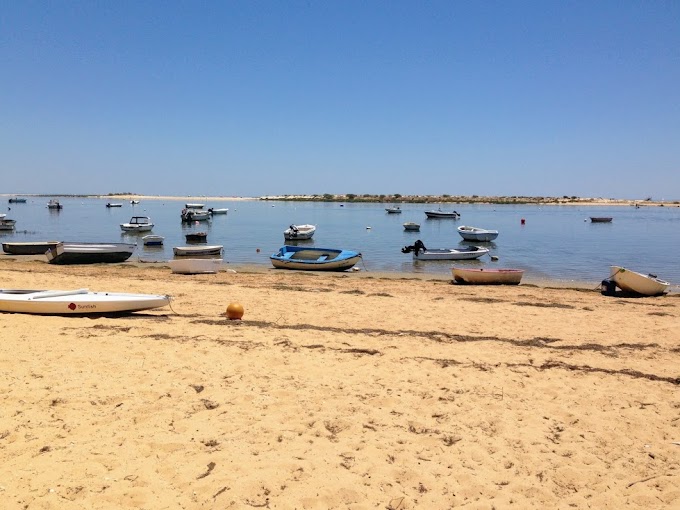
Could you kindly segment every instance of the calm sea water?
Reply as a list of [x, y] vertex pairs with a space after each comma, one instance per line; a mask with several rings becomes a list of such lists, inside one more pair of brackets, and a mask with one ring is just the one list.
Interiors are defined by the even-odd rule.
[[[389, 214], [384, 210], [387, 204], [270, 202], [262, 201], [206, 201], [206, 207], [229, 208], [228, 214], [216, 216], [210, 221], [189, 225], [180, 222], [180, 212], [185, 202], [174, 200], [143, 200], [137, 206], [123, 200], [123, 208], [105, 208], [107, 200], [90, 198], [59, 198], [64, 207], [61, 211], [47, 210], [47, 197], [28, 198], [27, 204], [8, 204], [6, 196], [0, 204], [0, 212], [17, 221], [15, 233], [0, 233], [0, 241], [56, 240], [90, 242], [139, 242], [134, 258], [153, 261], [172, 259], [172, 247], [186, 245], [184, 234], [195, 231], [208, 232], [208, 244], [220, 244], [225, 246], [224, 261], [236, 264], [259, 264], [270, 266], [269, 256], [284, 244], [283, 230], [291, 224], [313, 224], [318, 227], [313, 240], [303, 242], [309, 246], [352, 249], [363, 253], [363, 262], [358, 265], [363, 271], [421, 273], [450, 276], [451, 261], [412, 261], [412, 255], [400, 253], [401, 248], [421, 239], [429, 249], [465, 246], [456, 229], [460, 224], [499, 230], [500, 234], [494, 243], [485, 243], [500, 260], [493, 263], [487, 255], [478, 261], [455, 262], [468, 267], [509, 267], [526, 269], [525, 281], [549, 279], [597, 284], [609, 275], [609, 265], [619, 265], [645, 273], [653, 273], [673, 284], [676, 292], [680, 283], [680, 207], [609, 207], [441, 204], [442, 210], [456, 210], [462, 215], [459, 220], [426, 218], [424, 211], [438, 208], [436, 204], [400, 204], [403, 214]], [[153, 233], [165, 236], [165, 246], [158, 248], [142, 246], [141, 234], [123, 234], [118, 224], [128, 221], [132, 215], [148, 215], [155, 224]], [[401, 224], [407, 221], [421, 223], [421, 232], [405, 232]], [[590, 223], [589, 216], [612, 216], [613, 223]]]

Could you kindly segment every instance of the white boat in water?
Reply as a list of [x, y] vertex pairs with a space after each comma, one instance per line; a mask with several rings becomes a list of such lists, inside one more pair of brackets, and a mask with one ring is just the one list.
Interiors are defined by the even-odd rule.
[[133, 216], [128, 223], [123, 223], [119, 225], [122, 231], [129, 232], [147, 232], [153, 229], [154, 225], [149, 217], [145, 216]]
[[443, 211], [440, 209], [434, 210], [425, 211], [426, 216], [429, 218], [439, 219], [440, 218], [448, 218], [455, 219], [460, 218], [460, 214], [455, 210], [451, 211]]
[[497, 230], [490, 230], [469, 226], [461, 226], [456, 229], [463, 239], [468, 241], [485, 242], [493, 241], [498, 237], [499, 233]]
[[621, 290], [647, 296], [653, 296], [662, 294], [666, 292], [670, 286], [670, 283], [660, 279], [656, 275], [639, 273], [619, 266], [611, 266], [610, 271], [610, 278]]
[[288, 229], [284, 230], [284, 238], [287, 240], [306, 240], [312, 238], [316, 230], [316, 226], [307, 224], [303, 225], [291, 225]]
[[10, 289], [0, 290], [0, 311], [5, 312], [54, 315], [121, 313], [152, 309], [169, 305], [171, 300], [170, 296], [158, 295], [116, 293], [102, 292], [90, 292], [87, 288], [72, 290], [16, 290]]
[[385, 208], [386, 212], [390, 214], [400, 214], [402, 213], [402, 209], [401, 211], [400, 206], [393, 206]]
[[208, 245], [204, 246], [198, 245], [193, 246], [188, 246], [174, 247], [173, 252], [175, 256], [208, 256], [221, 255], [223, 251], [223, 245]]
[[159, 246], [163, 245], [164, 239], [164, 237], [159, 235], [149, 234], [142, 237], [142, 239], [144, 246]]
[[183, 209], [181, 212], [181, 218], [183, 222], [203, 221], [211, 219], [211, 213], [207, 210], [204, 211], [196, 209]]
[[402, 253], [413, 253], [413, 260], [468, 260], [477, 259], [489, 253], [489, 249], [477, 246], [472, 246], [461, 248], [450, 248], [430, 249], [426, 248], [422, 241], [418, 240], [412, 245], [401, 248]]
[[518, 269], [495, 269], [473, 268], [459, 268], [453, 267], [452, 272], [454, 280], [459, 283], [490, 285], [515, 285], [519, 284], [525, 271]]
[[185, 208], [190, 209], [199, 209], [199, 210], [204, 208], [205, 204], [199, 203], [186, 203], [185, 206]]
[[228, 208], [209, 208], [208, 211], [213, 215], [218, 215], [227, 214], [229, 210]]
[[73, 243], [61, 242], [44, 253], [48, 262], [52, 264], [82, 264], [105, 263], [118, 263], [127, 260], [132, 254], [136, 245], [128, 243]]
[[405, 231], [420, 231], [420, 224], [413, 222], [405, 222], [403, 225]]
[[204, 274], [217, 273], [220, 269], [224, 260], [220, 258], [200, 258], [196, 259], [190, 258], [186, 259], [174, 259], [169, 261], [169, 263], [172, 273], [183, 274]]
[[60, 210], [64, 207], [63, 206], [57, 199], [50, 199], [47, 205], [48, 209], [55, 210]]

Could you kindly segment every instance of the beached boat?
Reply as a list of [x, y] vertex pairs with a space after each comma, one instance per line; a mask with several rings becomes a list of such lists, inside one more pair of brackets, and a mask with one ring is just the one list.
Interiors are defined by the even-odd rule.
[[173, 259], [168, 262], [173, 273], [184, 274], [196, 274], [217, 273], [220, 269], [224, 260], [220, 258], [200, 258], [196, 259], [189, 258], [185, 259]]
[[6, 253], [16, 255], [41, 255], [46, 253], [46, 251], [58, 245], [60, 241], [36, 241], [34, 242], [10, 242], [2, 244], [3, 251]]
[[28, 199], [24, 198], [12, 197], [14, 198], [9, 198], [8, 202], [11, 203], [26, 203]]
[[60, 210], [64, 207], [63, 206], [57, 199], [50, 199], [47, 205], [47, 208], [53, 210]]
[[197, 209], [199, 210], [204, 208], [205, 204], [199, 203], [186, 203], [185, 206], [186, 209]]
[[510, 269], [458, 268], [454, 267], [452, 270], [454, 280], [459, 283], [493, 285], [515, 285], [519, 284], [525, 271], [518, 269]]
[[192, 246], [174, 247], [173, 252], [175, 256], [218, 256], [222, 254], [223, 250], [223, 245], [207, 245], [205, 246]]
[[653, 296], [663, 294], [668, 290], [670, 283], [660, 279], [656, 275], [639, 273], [619, 266], [611, 266], [610, 271], [610, 278], [621, 290], [647, 296]]
[[154, 225], [149, 217], [145, 216], [133, 216], [128, 223], [124, 223], [120, 224], [121, 230], [128, 232], [147, 232], [153, 229]]
[[128, 243], [77, 243], [61, 242], [44, 253], [49, 263], [62, 265], [71, 264], [119, 263], [128, 259], [134, 251], [136, 245]]
[[284, 238], [287, 240], [307, 240], [312, 238], [316, 230], [316, 226], [307, 224], [303, 225], [290, 225], [288, 229], [284, 230]]
[[16, 220], [3, 218], [1, 219], [0, 220], [0, 231], [11, 231], [15, 230]]
[[413, 222], [405, 222], [403, 225], [405, 231], [420, 231], [420, 224]]
[[499, 233], [497, 230], [490, 230], [469, 226], [461, 226], [457, 228], [458, 232], [464, 240], [470, 241], [481, 242], [487, 242], [495, 240], [498, 237]]
[[191, 233], [185, 234], [186, 242], [191, 243], [203, 243], [207, 242], [207, 233], [205, 232], [193, 232], [195, 233]]
[[591, 222], [594, 223], [608, 223], [612, 222], [613, 218], [611, 217], [590, 217]]
[[385, 207], [386, 212], [390, 214], [398, 214], [402, 213], [402, 211], [399, 206], [394, 206], [386, 208]]
[[442, 218], [446, 218], [455, 219], [460, 218], [460, 214], [454, 210], [455, 211], [443, 211], [440, 209], [434, 210], [425, 211], [426, 217], [436, 219]]
[[302, 270], [337, 271], [343, 271], [352, 268], [361, 258], [361, 254], [355, 251], [338, 249], [310, 248], [285, 245], [277, 252], [270, 256], [270, 260], [275, 268]]
[[181, 218], [183, 222], [188, 222], [209, 220], [211, 217], [211, 213], [208, 211], [202, 211], [194, 209], [188, 209], [184, 208], [181, 213]]
[[109, 313], [124, 313], [151, 309], [170, 305], [171, 296], [157, 295], [99, 292], [90, 292], [87, 288], [72, 290], [18, 290], [10, 289], [0, 290], [0, 311], [4, 312], [19, 313], [53, 315], [102, 314]]
[[108, 208], [118, 208], [122, 207], [122, 204], [120, 203], [107, 203], [106, 206]]
[[468, 260], [477, 259], [489, 253], [489, 249], [482, 247], [472, 246], [461, 248], [451, 248], [427, 249], [421, 240], [417, 240], [414, 245], [406, 246], [401, 249], [402, 253], [413, 253], [413, 260]]
[[229, 210], [228, 208], [209, 208], [208, 211], [213, 215], [218, 215], [227, 214]]
[[143, 235], [142, 239], [144, 246], [159, 246], [163, 245], [164, 239], [164, 237], [159, 235], [149, 234], [144, 236]]

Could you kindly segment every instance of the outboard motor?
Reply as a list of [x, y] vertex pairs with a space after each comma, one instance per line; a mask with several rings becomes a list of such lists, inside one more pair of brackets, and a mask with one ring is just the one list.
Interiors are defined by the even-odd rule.
[[417, 256], [420, 251], [426, 251], [426, 248], [424, 244], [421, 240], [417, 240], [414, 244], [415, 245], [406, 246], [401, 249], [402, 253], [409, 253], [413, 251], [415, 251], [415, 252]]

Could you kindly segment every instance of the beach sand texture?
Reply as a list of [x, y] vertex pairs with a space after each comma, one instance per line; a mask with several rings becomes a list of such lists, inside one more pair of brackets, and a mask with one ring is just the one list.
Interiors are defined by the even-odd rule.
[[[628, 299], [605, 297], [594, 291], [532, 287], [480, 287], [452, 285], [448, 279], [380, 278], [271, 270], [187, 276], [171, 274], [167, 265], [50, 266], [40, 261], [0, 260], [1, 288], [67, 289], [85, 287], [100, 291], [172, 294], [172, 307], [121, 317], [60, 317], [0, 314], [0, 498], [4, 509], [180, 508], [189, 509], [312, 509], [585, 508], [680, 508], [680, 298], [676, 295], [658, 298]], [[232, 300], [245, 306], [243, 321], [228, 321], [223, 314]]]

